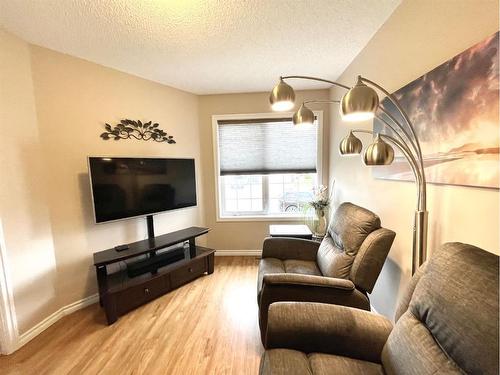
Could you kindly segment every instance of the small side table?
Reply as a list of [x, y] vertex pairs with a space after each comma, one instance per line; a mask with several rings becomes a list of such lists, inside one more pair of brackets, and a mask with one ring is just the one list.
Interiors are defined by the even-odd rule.
[[269, 225], [269, 232], [271, 237], [288, 237], [305, 239], [312, 240], [313, 236], [310, 230], [307, 225]]

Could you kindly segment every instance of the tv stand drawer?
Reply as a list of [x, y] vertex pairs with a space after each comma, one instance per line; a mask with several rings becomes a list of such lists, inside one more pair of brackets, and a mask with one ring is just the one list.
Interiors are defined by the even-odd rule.
[[104, 307], [108, 324], [113, 324], [121, 315], [165, 294], [173, 289], [185, 284], [201, 276], [205, 273], [210, 274], [214, 273], [214, 254], [216, 250], [194, 245], [193, 251], [185, 251], [185, 258], [176, 262], [166, 264], [152, 272], [142, 273], [135, 277], [130, 277], [127, 268], [107, 275], [106, 265], [97, 264], [96, 269], [98, 280], [100, 304]]
[[171, 272], [170, 277], [172, 288], [175, 288], [188, 282], [198, 277], [207, 271], [206, 262], [204, 258], [191, 261], [190, 263], [175, 270]]
[[170, 290], [170, 282], [168, 277], [160, 276], [159, 277], [149, 280], [139, 285], [133, 286], [119, 292], [117, 300], [117, 311], [119, 315], [131, 310], [164, 294]]

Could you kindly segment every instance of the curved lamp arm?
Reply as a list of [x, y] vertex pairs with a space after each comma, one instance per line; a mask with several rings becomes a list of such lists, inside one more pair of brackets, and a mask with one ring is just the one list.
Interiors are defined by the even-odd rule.
[[397, 124], [399, 128], [403, 131], [410, 140], [414, 148], [416, 148], [417, 158], [419, 162], [420, 172], [422, 177], [422, 181], [420, 185], [421, 194], [418, 203], [419, 210], [424, 211], [426, 210], [426, 190], [425, 186], [426, 182], [421, 146], [412, 123], [408, 116], [395, 96], [390, 93], [384, 88], [375, 82], [366, 78], [359, 76], [358, 78], [363, 82], [371, 85], [384, 93], [395, 106], [403, 117], [411, 133], [412, 137], [410, 137], [405, 128], [391, 115], [383, 107], [379, 105], [382, 110], [391, 120]]
[[[397, 132], [395, 128], [389, 124], [386, 120], [381, 117], [376, 115], [375, 117], [384, 123], [388, 127], [392, 130], [399, 140], [400, 141], [396, 144], [401, 150], [407, 159], [414, 173], [417, 184], [418, 190], [417, 200], [420, 210], [420, 204], [422, 203], [422, 199], [425, 195], [424, 186], [422, 183], [424, 177], [419, 164], [417, 160], [409, 148], [406, 144], [402, 136]], [[391, 137], [385, 134], [380, 134], [380, 136], [386, 137], [394, 142], [396, 140]]]
[[338, 104], [341, 102], [338, 100], [307, 100], [302, 102], [305, 104], [314, 103], [327, 103], [331, 104], [335, 103]]
[[409, 127], [417, 146], [419, 159], [420, 159], [421, 167], [423, 170], [423, 160], [421, 148], [420, 143], [417, 136], [414, 128], [406, 112], [402, 108], [397, 98], [381, 86], [374, 82], [366, 78], [359, 76], [360, 80], [371, 85], [375, 87], [382, 92], [391, 100], [403, 117], [408, 126]]
[[[409, 163], [415, 176], [416, 182], [422, 181], [422, 175], [420, 170], [419, 165], [415, 157], [410, 149], [406, 143], [410, 141], [413, 146], [415, 147], [414, 143], [411, 140], [410, 136], [405, 132], [404, 133], [408, 139], [405, 140], [395, 127], [379, 115], [374, 116], [379, 120], [393, 132], [398, 139], [400, 141], [398, 142], [390, 136], [383, 134], [379, 134], [382, 135], [393, 142], [403, 153], [408, 160]], [[307, 100], [303, 102], [304, 104], [313, 103], [334, 103], [338, 104], [341, 102], [338, 100]], [[393, 116], [386, 112], [384, 108], [380, 106], [381, 111], [386, 114], [392, 121], [398, 124], [397, 120]], [[421, 189], [418, 189], [418, 196], [417, 198], [419, 202], [422, 195]], [[366, 133], [367, 131], [356, 130], [359, 132], [362, 132]], [[374, 132], [369, 132], [372, 134]]]
[[[405, 136], [407, 141], [400, 142], [405, 145], [409, 143], [415, 153], [415, 155], [407, 147], [405, 151], [413, 156], [411, 158], [417, 161], [415, 164], [421, 178], [417, 181], [418, 185], [419, 195], [417, 205], [419, 211], [426, 211], [426, 190], [425, 186], [426, 182], [422, 153], [420, 144], [413, 126], [408, 116], [401, 106], [397, 99], [385, 89], [376, 83], [368, 79], [358, 75], [359, 80], [376, 88], [388, 97], [402, 115], [405, 122], [410, 131], [392, 116], [383, 106], [379, 105], [378, 107], [394, 124]], [[289, 76], [281, 76], [281, 80], [288, 79], [302, 79], [311, 80], [328, 83], [347, 90], [352, 88], [337, 82], [317, 77], [297, 75], [291, 75]], [[376, 118], [380, 119], [387, 127], [389, 122], [383, 120], [379, 117]], [[393, 128], [389, 126], [396, 135], [400, 133]], [[402, 140], [401, 133], [398, 139]]]
[[324, 79], [316, 77], [308, 76], [294, 75], [290, 75], [292, 76], [280, 76], [280, 79], [284, 80], [285, 79], [302, 79], [313, 80], [327, 83], [343, 88], [347, 90], [351, 89], [351, 87], [341, 84], [337, 82]]
[[[421, 179], [418, 169], [418, 165], [413, 157], [404, 144], [393, 137], [389, 136], [389, 135], [377, 133], [382, 138], [394, 144], [398, 148], [399, 148], [407, 160], [411, 168], [415, 178], [417, 184]], [[369, 130], [359, 129], [350, 130], [354, 133], [362, 133], [374, 135], [377, 134], [374, 132]]]
[[[418, 159], [419, 157], [419, 151], [417, 146], [412, 136], [405, 127], [403, 127], [391, 113], [385, 109], [385, 107], [381, 105], [379, 105], [378, 109], [393, 122], [404, 135], [407, 141], [412, 147], [417, 157]], [[376, 117], [378, 118], [382, 121], [380, 117]]]

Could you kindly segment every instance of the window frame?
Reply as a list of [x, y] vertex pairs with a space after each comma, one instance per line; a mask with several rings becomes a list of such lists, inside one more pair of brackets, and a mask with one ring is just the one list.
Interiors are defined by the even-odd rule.
[[[245, 120], [258, 119], [292, 117], [294, 112], [272, 112], [270, 113], [234, 114], [212, 115], [212, 131], [214, 170], [215, 201], [216, 217], [216, 222], [249, 221], [297, 221], [301, 218], [300, 214], [290, 215], [270, 215], [262, 214], [254, 215], [253, 213], [247, 214], [228, 216], [222, 216], [222, 193], [223, 189], [221, 185], [220, 176], [218, 133], [218, 120]], [[317, 138], [317, 185], [321, 184], [323, 180], [323, 111], [319, 110], [313, 112], [317, 118], [318, 123]], [[267, 184], [263, 182], [263, 191], [267, 188]], [[262, 207], [265, 209], [265, 200]]]

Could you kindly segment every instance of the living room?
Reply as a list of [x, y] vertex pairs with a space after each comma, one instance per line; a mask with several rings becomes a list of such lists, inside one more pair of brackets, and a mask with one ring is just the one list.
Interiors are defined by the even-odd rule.
[[466, 373], [498, 373], [498, 256], [500, 252], [499, 69], [498, 59], [499, 3], [493, 0], [273, 1], [63, 1], [4, 0], [0, 4], [0, 156], [0, 370], [1, 374], [132, 373], [193, 374]]

